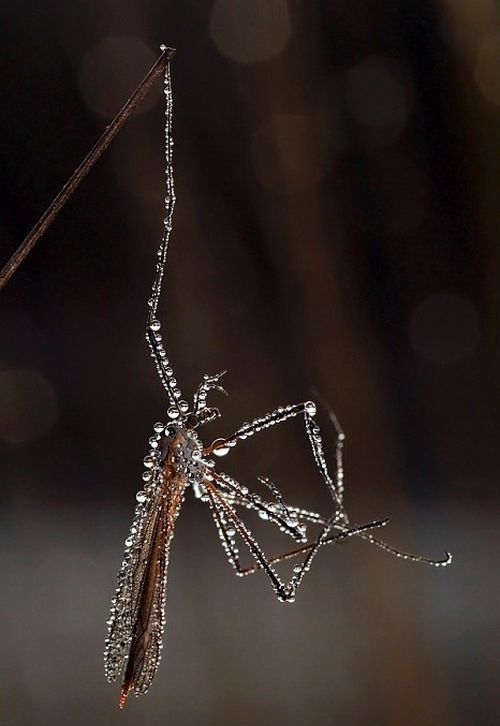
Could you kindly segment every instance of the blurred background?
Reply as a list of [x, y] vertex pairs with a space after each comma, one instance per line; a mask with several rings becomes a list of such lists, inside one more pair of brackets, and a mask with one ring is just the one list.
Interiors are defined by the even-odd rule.
[[[383, 536], [398, 547], [437, 557], [452, 550], [455, 563], [445, 571], [399, 561], [359, 540], [322, 550], [291, 607], [278, 603], [262, 574], [238, 581], [229, 567], [208, 510], [188, 495], [172, 547], [164, 660], [149, 694], [117, 712], [118, 689], [104, 681], [101, 656], [107, 614], [154, 421], [164, 418], [167, 403], [143, 338], [147, 304], [164, 214], [163, 97], [158, 83], [0, 297], [0, 607], [1, 611], [0, 722], [3, 726], [64, 724], [236, 724], [439, 726], [500, 724], [499, 631], [498, 383], [500, 298], [498, 233], [500, 70], [499, 8], [495, 0], [312, 0], [187, 0], [181, 2], [90, 0], [3, 1], [1, 11], [0, 124], [0, 265], [8, 258], [155, 60], [162, 42], [179, 49], [173, 65], [177, 207], [161, 311], [171, 359], [184, 394], [191, 395], [204, 373], [228, 368], [225, 384], [231, 395], [218, 401], [224, 417], [202, 431], [206, 442], [279, 405], [309, 399], [314, 385], [333, 406], [346, 432], [347, 507], [353, 521], [391, 516]], [[256, 474], [270, 475], [291, 502], [329, 513], [329, 502], [299, 419], [244, 442], [219, 465], [257, 490]], [[246, 515], [269, 554], [288, 549], [290, 542]], [[334, 438], [322, 411], [326, 446], [333, 463]]]

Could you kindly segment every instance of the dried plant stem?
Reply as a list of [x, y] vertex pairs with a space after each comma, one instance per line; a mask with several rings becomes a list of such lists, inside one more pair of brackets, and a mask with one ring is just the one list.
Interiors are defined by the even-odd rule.
[[125, 104], [75, 171], [57, 195], [8, 262], [0, 272], [0, 290], [5, 286], [37, 243], [85, 177], [126, 122], [135, 108], [146, 95], [157, 78], [164, 75], [167, 64], [175, 52], [175, 49], [162, 46], [162, 53]]

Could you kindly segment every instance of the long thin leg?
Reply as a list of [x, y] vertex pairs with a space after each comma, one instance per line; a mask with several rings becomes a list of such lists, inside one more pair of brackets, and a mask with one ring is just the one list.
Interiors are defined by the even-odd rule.
[[[309, 402], [281, 408], [247, 424], [243, 424], [234, 435], [226, 439], [219, 439], [204, 452], [210, 454], [220, 448], [226, 451], [239, 440], [245, 439], [250, 436], [277, 423], [281, 423], [301, 413], [304, 415], [306, 431], [311, 445], [316, 463], [330, 492], [336, 506], [334, 513], [330, 519], [326, 520], [319, 515], [288, 506], [288, 514], [295, 512], [301, 519], [325, 526], [325, 532], [334, 529], [343, 532], [350, 531], [349, 519], [343, 505], [343, 445], [345, 436], [333, 411], [327, 410], [337, 435], [335, 480], [330, 475], [323, 450], [320, 429], [313, 417], [316, 411], [315, 403]], [[422, 562], [435, 566], [445, 566], [451, 563], [451, 556], [447, 551], [444, 558], [436, 560], [401, 551], [365, 533], [360, 533], [359, 536], [395, 556], [412, 561]], [[233, 489], [233, 502], [253, 509], [246, 498]], [[282, 557], [287, 558], [289, 554], [285, 553]], [[291, 556], [295, 556], [293, 551]]]
[[329, 472], [322, 444], [320, 429], [315, 420], [316, 406], [314, 402], [308, 401], [303, 403], [281, 407], [249, 423], [244, 423], [232, 436], [218, 440], [204, 450], [205, 456], [214, 453], [226, 452], [239, 441], [247, 438], [274, 425], [282, 423], [300, 414], [304, 415], [305, 428], [313, 453], [314, 459], [335, 504], [336, 510], [336, 520], [348, 524], [348, 518], [343, 505], [343, 447], [345, 436], [337, 419], [333, 416], [337, 434], [336, 451], [336, 471], [335, 478], [332, 478]]
[[[450, 565], [452, 559], [452, 555], [446, 551], [442, 559], [435, 559], [402, 551], [378, 539], [372, 535], [363, 531], [357, 533], [360, 538], [373, 544], [396, 557], [416, 562], [420, 562], [438, 567]], [[306, 521], [320, 525], [326, 525], [329, 521], [318, 513], [287, 505], [288, 510], [292, 516], [294, 515], [301, 521]], [[301, 547], [270, 558], [268, 562], [273, 563], [291, 558], [303, 553], [310, 547], [310, 543], [305, 545], [305, 549]], [[245, 507], [252, 508], [245, 499], [236, 495], [230, 495], [230, 503]], [[331, 523], [331, 528], [341, 532], [349, 532], [350, 530], [343, 525]], [[250, 574], [259, 570], [259, 567], [249, 567], [239, 574]], [[336, 540], [335, 536], [331, 539], [327, 537], [324, 539], [323, 544], [328, 544]], [[380, 521], [387, 523], [388, 519]]]
[[[386, 520], [368, 523], [357, 527], [352, 527], [334, 535], [329, 534], [332, 523], [328, 521], [315, 542], [309, 543], [285, 555], [274, 558], [273, 563], [304, 553], [307, 555], [302, 563], [294, 567], [294, 573], [289, 583], [285, 585], [271, 564], [250, 532], [224, 497], [222, 493], [211, 482], [205, 482], [208, 498], [219, 533], [230, 563], [239, 575], [244, 575], [259, 570], [264, 570], [268, 576], [279, 600], [291, 602], [295, 599], [295, 593], [305, 574], [309, 570], [313, 558], [324, 544], [354, 536], [366, 530], [385, 525]], [[239, 559], [239, 553], [233, 538], [236, 533], [240, 535], [254, 558], [256, 564], [247, 568], [242, 568]]]
[[[297, 519], [301, 521], [305, 521], [320, 525], [324, 525], [326, 521], [325, 517], [321, 514], [290, 505], [286, 505], [287, 511], [290, 518]], [[236, 490], [232, 491], [223, 491], [223, 494], [230, 504], [244, 507], [248, 509], [254, 509], [253, 504], [245, 497], [239, 496]], [[274, 503], [263, 500], [263, 505], [272, 509], [275, 505]]]
[[297, 516], [283, 501], [277, 503], [265, 501], [257, 494], [248, 490], [248, 488], [239, 484], [235, 479], [222, 472], [211, 472], [212, 476], [216, 479], [222, 489], [238, 496], [245, 504], [246, 508], [255, 510], [263, 519], [267, 519], [278, 525], [281, 530], [292, 537], [299, 542], [306, 542], [305, 527], [301, 525]]
[[249, 423], [244, 423], [234, 434], [229, 437], [218, 440], [204, 450], [204, 455], [209, 455], [215, 453], [219, 450], [224, 450], [236, 444], [238, 441], [246, 439], [265, 429], [277, 424], [282, 423], [300, 414], [303, 414], [307, 407], [315, 411], [315, 405], [312, 401], [279, 408], [261, 417], [255, 419]]
[[[263, 552], [250, 532], [237, 515], [233, 508], [228, 504], [222, 495], [212, 483], [207, 481], [205, 484], [212, 508], [217, 510], [219, 514], [218, 519], [224, 531], [223, 521], [231, 522], [235, 530], [244, 541], [254, 559], [259, 563], [270, 579], [273, 588], [277, 596], [280, 601], [290, 601], [291, 594], [279, 576], [275, 571], [268, 563]], [[233, 547], [229, 547], [230, 563], [237, 569], [239, 569], [239, 561]], [[224, 520], [221, 518], [224, 514]]]
[[147, 317], [146, 338], [161, 381], [167, 392], [172, 407], [172, 413], [176, 411], [180, 415], [183, 407], [178, 406], [181, 394], [168, 359], [167, 354], [162, 342], [162, 337], [160, 332], [161, 324], [156, 315], [161, 291], [169, 240], [172, 228], [175, 199], [175, 195], [173, 171], [173, 147], [172, 124], [173, 101], [169, 63], [166, 65], [164, 92], [166, 100], [165, 148], [166, 166], [166, 190], [164, 228], [157, 260], [154, 279], [150, 298], [148, 302], [149, 308]]
[[329, 472], [322, 444], [321, 432], [319, 426], [310, 413], [306, 409], [304, 416], [306, 432], [310, 442], [316, 464], [325, 482], [335, 504], [337, 508], [337, 515], [336, 520], [348, 524], [348, 518], [343, 506], [343, 478], [344, 474], [343, 463], [343, 448], [345, 435], [335, 417], [337, 438], [336, 439], [336, 462], [335, 479], [332, 478]]
[[219, 383], [220, 378], [225, 375], [226, 371], [223, 371], [213, 375], [205, 374], [203, 380], [199, 386], [194, 396], [193, 410], [196, 415], [200, 415], [207, 407], [206, 403], [207, 395], [210, 390], [216, 390], [227, 395], [227, 392]]

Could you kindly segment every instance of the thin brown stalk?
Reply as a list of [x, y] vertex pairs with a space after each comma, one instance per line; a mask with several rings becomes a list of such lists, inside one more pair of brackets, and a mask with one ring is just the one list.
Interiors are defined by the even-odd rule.
[[6, 285], [35, 246], [105, 150], [124, 125], [136, 107], [146, 95], [157, 78], [164, 73], [168, 62], [175, 52], [175, 49], [162, 46], [162, 53], [113, 120], [106, 128], [102, 135], [60, 191], [13, 255], [0, 272], [0, 290]]

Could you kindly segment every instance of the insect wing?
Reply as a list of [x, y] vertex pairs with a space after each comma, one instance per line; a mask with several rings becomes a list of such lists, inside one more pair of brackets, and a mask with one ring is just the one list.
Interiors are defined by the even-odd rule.
[[153, 475], [147, 486], [136, 495], [137, 503], [130, 531], [125, 543], [124, 558], [118, 574], [116, 591], [111, 603], [110, 615], [108, 621], [108, 633], [105, 643], [104, 661], [106, 678], [113, 682], [121, 672], [125, 659], [129, 652], [138, 611], [140, 607], [142, 589], [153, 544], [153, 536], [157, 529], [156, 524], [162, 509], [163, 472], [159, 467], [153, 471]]

